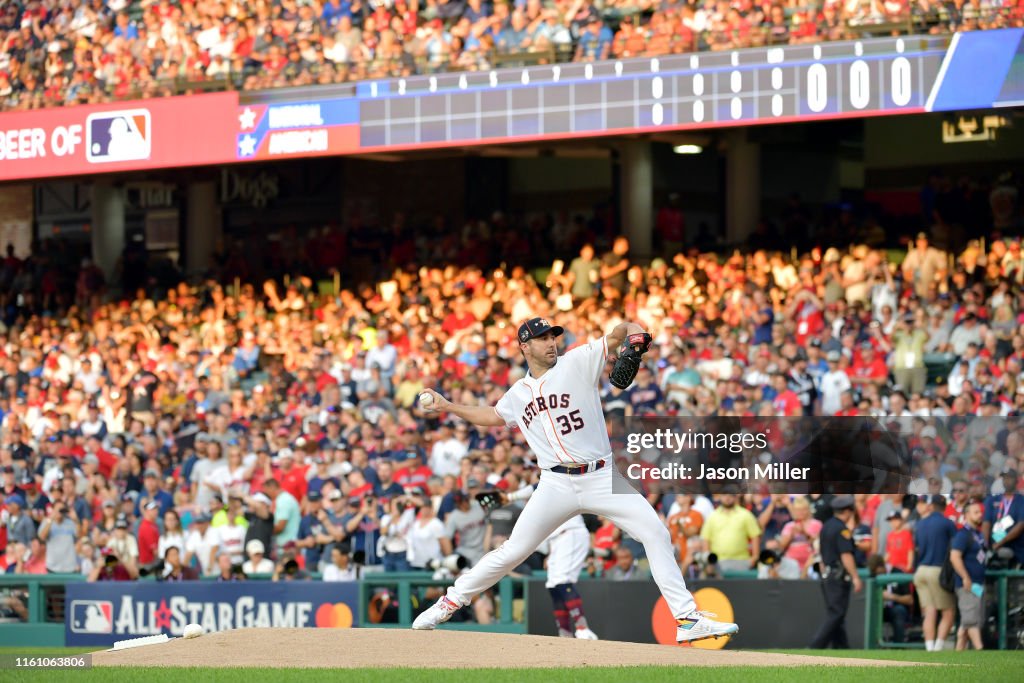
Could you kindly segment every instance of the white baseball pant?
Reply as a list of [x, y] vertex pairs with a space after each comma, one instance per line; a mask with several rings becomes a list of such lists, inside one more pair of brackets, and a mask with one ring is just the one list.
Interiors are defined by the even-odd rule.
[[612, 477], [622, 477], [612, 465], [596, 471], [579, 475], [571, 475], [544, 471], [535, 491], [522, 512], [508, 540], [499, 547], [487, 554], [467, 572], [461, 575], [447, 591], [448, 598], [460, 605], [466, 605], [478, 594], [489, 588], [522, 562], [557, 528], [572, 516], [583, 513], [595, 514], [608, 518], [617, 526], [644, 545], [653, 577], [676, 619], [689, 615], [696, 607], [678, 566], [668, 530], [645, 498], [635, 491], [629, 494], [612, 492]]
[[548, 539], [549, 549], [547, 564], [547, 577], [545, 587], [550, 588], [564, 584], [576, 583], [585, 563], [590, 544], [590, 535], [586, 528], [574, 526], [553, 535]]

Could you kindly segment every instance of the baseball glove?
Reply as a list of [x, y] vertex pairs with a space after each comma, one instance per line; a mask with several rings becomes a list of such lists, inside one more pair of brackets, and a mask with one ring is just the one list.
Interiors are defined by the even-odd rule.
[[622, 389], [628, 388], [635, 378], [641, 365], [643, 355], [649, 348], [653, 337], [647, 332], [628, 335], [624, 347], [614, 365], [610, 374], [610, 382], [616, 387]]
[[475, 498], [483, 509], [486, 515], [489, 515], [493, 510], [501, 507], [504, 505], [501, 492], [496, 490], [490, 490], [481, 492], [476, 494]]

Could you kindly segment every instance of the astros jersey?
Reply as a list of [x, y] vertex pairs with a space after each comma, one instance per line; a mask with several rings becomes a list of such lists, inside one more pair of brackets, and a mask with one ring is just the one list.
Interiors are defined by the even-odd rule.
[[561, 464], [586, 463], [608, 457], [611, 449], [597, 385], [604, 370], [607, 354], [606, 340], [602, 338], [573, 349], [559, 358], [556, 364], [537, 380], [529, 375], [515, 382], [493, 408], [509, 427], [518, 426], [538, 459], [539, 466], [545, 469]]

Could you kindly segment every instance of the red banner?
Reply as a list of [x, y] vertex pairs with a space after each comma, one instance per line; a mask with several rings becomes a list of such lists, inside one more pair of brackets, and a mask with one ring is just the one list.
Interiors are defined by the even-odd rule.
[[238, 97], [236, 92], [228, 92], [95, 105], [2, 113], [0, 117], [0, 181], [226, 163], [236, 161], [234, 146]]

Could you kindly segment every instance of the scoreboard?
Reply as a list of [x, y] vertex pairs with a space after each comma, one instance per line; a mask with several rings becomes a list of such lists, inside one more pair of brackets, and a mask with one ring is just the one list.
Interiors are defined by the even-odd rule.
[[369, 83], [360, 85], [360, 146], [376, 148], [547, 138], [722, 126], [925, 110], [930, 85], [936, 81], [949, 38], [929, 37], [908, 39], [902, 38], [780, 47], [592, 63], [543, 66], [487, 72], [448, 74]]
[[1024, 29], [1004, 29], [939, 36], [909, 36], [603, 61], [428, 75], [328, 86], [241, 94], [237, 155], [238, 160], [270, 159], [291, 156], [346, 154], [560, 139], [824, 119], [1019, 105], [1024, 97]]

